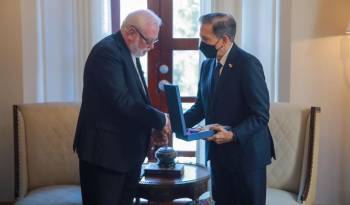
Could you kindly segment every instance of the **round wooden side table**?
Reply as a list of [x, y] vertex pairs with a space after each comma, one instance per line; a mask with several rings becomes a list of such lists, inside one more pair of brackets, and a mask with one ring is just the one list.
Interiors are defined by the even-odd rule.
[[177, 178], [151, 177], [147, 177], [143, 176], [140, 181], [137, 194], [137, 202], [141, 198], [147, 199], [149, 203], [151, 202], [155, 202], [159, 204], [170, 204], [174, 199], [183, 198], [187, 198], [191, 199], [196, 202], [200, 196], [208, 190], [208, 181], [210, 177], [210, 174], [206, 167], [200, 165], [190, 164], [184, 164], [184, 173], [182, 177]]

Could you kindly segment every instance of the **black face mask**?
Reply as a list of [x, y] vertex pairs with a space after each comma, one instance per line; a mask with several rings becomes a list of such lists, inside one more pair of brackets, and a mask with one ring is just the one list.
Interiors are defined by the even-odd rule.
[[204, 54], [206, 58], [216, 58], [217, 54], [217, 51], [215, 45], [210, 45], [201, 41], [199, 48], [200, 51]]

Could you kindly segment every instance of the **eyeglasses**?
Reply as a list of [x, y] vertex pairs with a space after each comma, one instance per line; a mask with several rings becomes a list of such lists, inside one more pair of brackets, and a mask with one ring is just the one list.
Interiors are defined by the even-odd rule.
[[153, 45], [159, 41], [159, 40], [158, 38], [154, 39], [149, 39], [144, 36], [136, 26], [131, 25], [141, 37], [146, 43], [146, 44], [150, 46]]

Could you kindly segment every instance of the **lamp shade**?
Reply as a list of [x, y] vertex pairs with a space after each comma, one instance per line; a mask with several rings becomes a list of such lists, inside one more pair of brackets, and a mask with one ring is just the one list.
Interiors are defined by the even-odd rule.
[[350, 23], [349, 23], [346, 30], [346, 34], [350, 35]]

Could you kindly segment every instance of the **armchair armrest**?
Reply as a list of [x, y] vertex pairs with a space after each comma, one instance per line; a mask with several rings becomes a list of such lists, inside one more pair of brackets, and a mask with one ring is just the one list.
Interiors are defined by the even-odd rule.
[[303, 166], [300, 187], [297, 201], [302, 204], [314, 204], [316, 196], [317, 176], [319, 146], [320, 130], [320, 117], [319, 119], [321, 109], [318, 107], [311, 107], [309, 122], [309, 126], [308, 136], [305, 138], [306, 144], [304, 151], [304, 158], [305, 158]]

